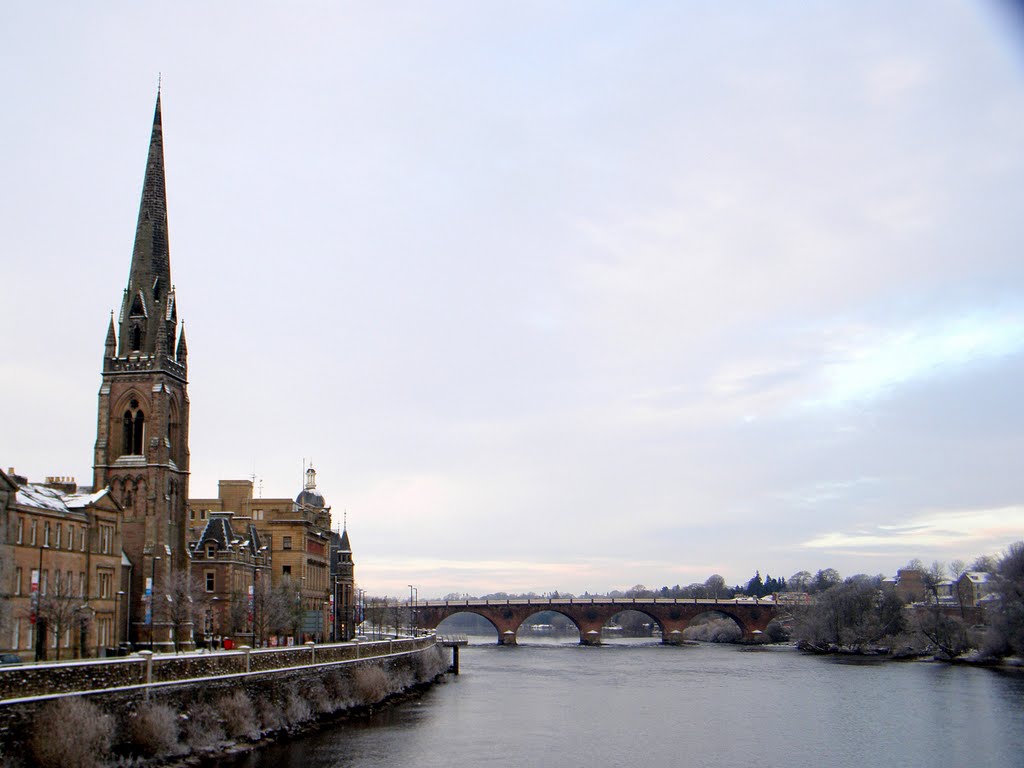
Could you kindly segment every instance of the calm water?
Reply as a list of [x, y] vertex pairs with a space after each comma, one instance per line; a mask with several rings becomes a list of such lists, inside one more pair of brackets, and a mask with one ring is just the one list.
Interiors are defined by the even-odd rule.
[[805, 656], [789, 648], [744, 648], [712, 645], [669, 647], [654, 643], [624, 640], [597, 648], [554, 642], [508, 648], [481, 644], [462, 649], [462, 675], [434, 687], [419, 699], [398, 705], [371, 718], [341, 722], [315, 734], [230, 761], [219, 761], [221, 768], [433, 767], [476, 766], [494, 762], [512, 768], [543, 766], [682, 766], [686, 768], [733, 768], [747, 765], [819, 768], [990, 766], [999, 768], [1024, 766], [1024, 674], [919, 663], [853, 663]]

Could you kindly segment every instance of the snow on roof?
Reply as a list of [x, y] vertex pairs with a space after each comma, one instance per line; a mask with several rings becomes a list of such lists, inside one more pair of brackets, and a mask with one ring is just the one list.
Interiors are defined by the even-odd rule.
[[68, 507], [65, 502], [63, 494], [54, 489], [39, 485], [29, 484], [18, 488], [16, 502], [23, 505], [58, 512], [68, 512]]
[[992, 578], [991, 574], [987, 572], [968, 571], [963, 574], [972, 582], [975, 583], [985, 583], [991, 580]]
[[65, 502], [68, 508], [73, 509], [78, 509], [90, 506], [95, 503], [110, 491], [106, 488], [98, 492], [92, 493], [81, 493], [71, 494], [65, 497]]

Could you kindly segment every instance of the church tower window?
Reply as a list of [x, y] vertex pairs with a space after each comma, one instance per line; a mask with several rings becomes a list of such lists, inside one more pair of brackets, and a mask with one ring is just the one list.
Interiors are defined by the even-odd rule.
[[133, 398], [123, 416], [123, 445], [122, 455], [142, 455], [144, 442], [145, 418], [143, 411], [139, 410], [139, 402]]

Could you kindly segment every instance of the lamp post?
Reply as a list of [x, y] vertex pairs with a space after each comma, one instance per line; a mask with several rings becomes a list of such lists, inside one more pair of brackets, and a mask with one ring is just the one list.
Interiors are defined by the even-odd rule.
[[[124, 590], [118, 590], [116, 594], [114, 625], [114, 636], [115, 644], [120, 650], [120, 643], [117, 639], [117, 635], [119, 632], [119, 613], [121, 601], [125, 594]], [[127, 628], [127, 621], [126, 623], [126, 630]]]
[[149, 602], [148, 619], [150, 639], [149, 650], [153, 652], [154, 642], [155, 616], [155, 578], [156, 562], [162, 559], [160, 556], [153, 556], [152, 560], [150, 585], [149, 594]]
[[410, 591], [410, 634], [415, 635], [415, 629], [416, 625], [415, 618], [415, 610], [416, 600], [418, 597], [418, 590], [412, 584], [409, 585]]

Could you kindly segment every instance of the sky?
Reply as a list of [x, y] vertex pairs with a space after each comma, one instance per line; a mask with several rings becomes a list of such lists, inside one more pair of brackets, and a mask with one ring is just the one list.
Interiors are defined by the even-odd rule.
[[889, 575], [912, 558], [946, 561], [999, 552], [1024, 536], [1024, 215], [1024, 17], [1006, 2], [742, 3], [651, 2], [348, 2], [6, 3], [0, 10], [0, 285], [0, 464], [36, 480], [64, 474], [89, 484], [104, 337], [127, 280], [158, 77], [162, 98], [172, 275], [189, 343], [191, 497], [215, 496], [218, 480], [253, 477], [265, 497], [295, 496], [310, 461], [338, 526], [346, 514], [360, 586], [370, 593], [427, 597], [495, 592], [583, 592], [692, 583], [719, 572], [730, 583], [820, 569]]

